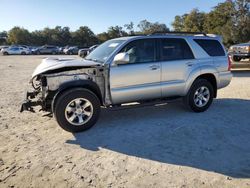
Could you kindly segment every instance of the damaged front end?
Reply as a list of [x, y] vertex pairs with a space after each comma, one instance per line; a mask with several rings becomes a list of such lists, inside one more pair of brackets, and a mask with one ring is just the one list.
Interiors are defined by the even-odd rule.
[[43, 60], [41, 64], [37, 67], [32, 76], [30, 83], [31, 88], [26, 93], [24, 101], [22, 102], [20, 112], [26, 111], [35, 112], [34, 107], [37, 106], [41, 106], [41, 110], [46, 111], [53, 112], [53, 103], [56, 96], [62, 88], [73, 86], [75, 82], [76, 83], [93, 82], [98, 86], [98, 90], [100, 90], [100, 97], [104, 97], [105, 72], [103, 68], [99, 63], [87, 61], [86, 60], [68, 59], [48, 58]]
[[31, 79], [30, 84], [32, 86], [25, 94], [25, 98], [21, 105], [20, 113], [21, 112], [26, 111], [35, 112], [33, 107], [37, 106], [41, 106], [42, 107], [41, 110], [45, 110], [45, 92], [42, 91], [42, 80], [40, 76], [36, 76], [36, 77]]

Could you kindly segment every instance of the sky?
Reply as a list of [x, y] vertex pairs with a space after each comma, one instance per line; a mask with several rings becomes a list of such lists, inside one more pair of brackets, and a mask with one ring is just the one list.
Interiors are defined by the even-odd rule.
[[82, 26], [89, 26], [95, 34], [107, 31], [108, 27], [117, 25], [122, 26], [132, 21], [136, 25], [142, 20], [146, 19], [151, 22], [156, 22], [165, 23], [170, 28], [175, 16], [190, 12], [192, 9], [197, 8], [201, 11], [208, 12], [219, 3], [224, 2], [224, 0], [155, 0], [128, 0], [124, 1], [114, 0], [0, 0], [0, 31], [7, 31], [16, 26], [20, 26], [32, 31], [42, 29], [46, 27], [65, 26], [69, 26], [72, 32]]

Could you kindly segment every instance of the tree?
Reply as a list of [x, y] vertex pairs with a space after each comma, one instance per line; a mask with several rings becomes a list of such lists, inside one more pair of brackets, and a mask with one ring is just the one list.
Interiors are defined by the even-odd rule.
[[10, 44], [30, 44], [31, 35], [30, 35], [29, 31], [23, 28], [17, 27], [15, 27], [11, 29], [8, 33], [8, 37], [7, 42]]
[[169, 27], [168, 29], [167, 26], [164, 24], [158, 22], [152, 23], [146, 20], [142, 20], [138, 25], [138, 29], [139, 28], [141, 33], [144, 34], [151, 34], [155, 32], [165, 32], [169, 31]]
[[123, 26], [127, 29], [125, 30], [128, 30], [130, 35], [134, 35], [135, 34], [134, 27], [134, 23], [132, 22], [128, 23], [130, 24], [126, 24]]
[[235, 42], [234, 31], [235, 33], [233, 17], [235, 13], [234, 3], [231, 1], [226, 1], [226, 2], [218, 4], [211, 12], [206, 15], [206, 19], [205, 21], [204, 28], [205, 32], [210, 33], [218, 34], [223, 36], [223, 40], [224, 42], [227, 46]]
[[172, 25], [175, 31], [184, 31], [185, 29], [184, 22], [187, 15], [188, 14], [185, 14], [181, 16], [175, 16], [174, 23], [173, 21]]
[[172, 24], [174, 31], [178, 31], [195, 32], [200, 32], [204, 31], [204, 26], [205, 18], [206, 14], [202, 12], [201, 13], [198, 9], [194, 9], [188, 14], [184, 14], [180, 16], [176, 16], [174, 21]]
[[202, 26], [204, 26], [205, 18], [205, 13], [201, 12], [200, 13], [198, 9], [193, 9], [190, 13], [184, 16], [184, 30], [188, 32], [200, 32], [204, 31], [204, 27]]
[[109, 26], [108, 32], [107, 32], [109, 36], [110, 39], [115, 38], [126, 36], [128, 35], [123, 29], [122, 27], [118, 26], [111, 26], [110, 28]]
[[195, 31], [217, 34], [223, 36], [223, 41], [226, 46], [229, 46], [236, 43], [246, 42], [250, 40], [250, 0], [226, 0], [224, 3], [220, 3], [216, 6], [208, 13], [199, 12], [198, 8], [193, 10], [188, 14], [185, 14], [181, 16], [176, 16], [174, 21], [172, 25], [175, 31], [188, 31], [197, 32]]
[[99, 34], [98, 33], [97, 37], [100, 43], [102, 43], [110, 39], [110, 38], [107, 32], [103, 32]]
[[250, 0], [236, 0], [235, 3], [235, 23], [234, 23], [237, 28], [235, 35], [236, 35], [237, 41], [238, 42], [245, 42], [250, 40]]
[[98, 39], [97, 38], [91, 29], [86, 26], [81, 26], [79, 29], [72, 33], [72, 44], [76, 45], [81, 46], [87, 47], [95, 44], [98, 43]]

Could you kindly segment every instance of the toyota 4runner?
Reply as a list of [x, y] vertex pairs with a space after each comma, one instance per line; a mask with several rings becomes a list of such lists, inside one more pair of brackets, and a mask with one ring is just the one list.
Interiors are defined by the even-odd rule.
[[230, 83], [232, 76], [230, 69], [231, 64], [226, 52], [221, 42], [221, 38], [214, 35], [191, 33], [157, 33], [147, 36], [135, 36], [113, 39], [104, 43], [97, 48], [84, 59], [73, 59], [47, 58], [35, 69], [30, 82], [32, 86], [32, 91], [28, 91], [26, 98], [22, 105], [21, 110], [34, 111], [33, 106], [40, 105], [44, 111], [52, 112], [58, 123], [65, 131], [76, 132], [87, 130], [97, 122], [101, 107], [106, 108], [122, 107], [123, 104], [135, 102], [138, 104], [144, 104], [148, 102], [161, 102], [172, 99], [183, 98], [184, 103], [194, 112], [203, 112], [208, 109], [214, 98], [216, 98], [218, 89], [225, 87]]

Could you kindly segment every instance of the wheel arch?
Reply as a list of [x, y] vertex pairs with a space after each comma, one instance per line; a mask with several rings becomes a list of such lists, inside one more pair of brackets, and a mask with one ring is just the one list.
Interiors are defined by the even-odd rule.
[[218, 97], [217, 96], [217, 82], [216, 75], [212, 73], [202, 73], [204, 74], [200, 73], [202, 74], [196, 76], [190, 83], [188, 87], [187, 92], [189, 91], [192, 85], [196, 80], [200, 79], [204, 79], [210, 82], [213, 87], [214, 93], [214, 98]]
[[98, 85], [94, 82], [90, 80], [79, 80], [75, 81], [71, 81], [64, 83], [60, 86], [58, 90], [54, 96], [52, 101], [51, 108], [52, 112], [54, 112], [56, 101], [60, 95], [61, 95], [65, 92], [72, 89], [79, 88], [83, 88], [89, 90], [95, 94], [100, 101], [101, 105], [103, 104], [102, 94]]

